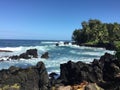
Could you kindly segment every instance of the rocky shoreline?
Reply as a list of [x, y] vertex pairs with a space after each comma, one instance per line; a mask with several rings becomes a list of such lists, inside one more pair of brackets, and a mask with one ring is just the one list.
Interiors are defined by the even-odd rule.
[[6, 50], [0, 50], [0, 52], [12, 52], [14, 51]]
[[[101, 48], [105, 48], [107, 50], [116, 50], [116, 46], [114, 44], [106, 43], [101, 43], [93, 44], [89, 44], [83, 43], [81, 44], [74, 42], [63, 42], [64, 45], [69, 45], [69, 43], [71, 43], [73, 45], [83, 46], [92, 47]], [[56, 43], [56, 46], [58, 46], [62, 43]]]
[[99, 43], [94, 45], [88, 44], [78, 44], [81, 46], [94, 47], [101, 48], [105, 48], [107, 50], [116, 50], [116, 49], [115, 45], [108, 43]]
[[[98, 60], [94, 60], [90, 63], [88, 64], [80, 61], [75, 63], [76, 62], [69, 61], [66, 63], [60, 65], [60, 75], [57, 79], [56, 76], [58, 74], [54, 73], [54, 72], [48, 75], [47, 71], [43, 62], [38, 62], [36, 66], [32, 66], [25, 69], [24, 69], [17, 67], [12, 66], [8, 69], [6, 70], [4, 69], [0, 71], [0, 90], [120, 90], [120, 60], [117, 59], [115, 55], [112, 55], [108, 53], [105, 53], [105, 55], [101, 56], [102, 57]], [[19, 59], [21, 55], [25, 58], [27, 59], [33, 57], [36, 58], [38, 57], [37, 50], [35, 49], [32, 49], [28, 50], [24, 53], [19, 55], [18, 58]], [[47, 53], [46, 53], [42, 55], [45, 56], [49, 54]], [[30, 56], [31, 54], [31, 57]]]

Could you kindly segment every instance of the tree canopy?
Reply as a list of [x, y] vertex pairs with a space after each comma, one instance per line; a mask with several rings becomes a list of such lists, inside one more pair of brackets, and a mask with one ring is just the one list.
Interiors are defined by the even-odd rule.
[[72, 40], [76, 42], [78, 44], [93, 42], [96, 43], [105, 43], [103, 42], [113, 43], [115, 41], [119, 41], [120, 39], [120, 24], [116, 23], [117, 22], [113, 23], [103, 23], [99, 20], [95, 19], [89, 19], [91, 20], [86, 21], [88, 22], [84, 21], [81, 23], [82, 27], [81, 29], [75, 29], [72, 36]]

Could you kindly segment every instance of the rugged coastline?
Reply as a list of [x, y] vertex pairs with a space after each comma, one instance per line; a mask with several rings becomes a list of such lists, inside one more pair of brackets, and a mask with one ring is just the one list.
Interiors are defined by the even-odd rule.
[[[94, 60], [90, 63], [88, 64], [80, 61], [75, 63], [76, 62], [69, 61], [60, 65], [60, 76], [57, 78], [54, 77], [58, 74], [54, 73], [48, 75], [47, 71], [43, 62], [37, 62], [39, 63], [35, 66], [29, 67], [25, 69], [20, 68], [12, 66], [9, 69], [0, 71], [0, 89], [3, 90], [44, 90], [119, 90], [120, 81], [119, 83], [120, 77], [120, 63], [118, 58], [114, 55], [108, 54], [110, 53], [105, 53], [105, 55], [101, 56], [102, 57], [98, 60]], [[36, 49], [33, 49], [34, 53], [30, 53], [31, 49], [26, 51], [27, 55], [35, 55], [36, 58], [37, 52], [36, 54]]]
[[80, 46], [95, 47], [100, 48], [105, 48], [107, 50], [116, 50], [116, 46], [114, 44], [108, 43], [102, 43], [92, 44], [88, 44], [85, 43], [81, 44], [76, 44]]

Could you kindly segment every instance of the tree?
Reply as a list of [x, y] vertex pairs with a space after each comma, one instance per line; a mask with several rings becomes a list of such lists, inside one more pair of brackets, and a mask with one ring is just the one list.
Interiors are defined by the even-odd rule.
[[108, 42], [109, 40], [109, 43], [113, 44], [114, 42], [114, 40], [120, 40], [120, 24], [116, 23], [103, 23], [99, 20], [95, 19], [90, 19], [88, 22], [84, 21], [81, 23], [82, 27], [81, 29], [76, 29], [73, 33], [72, 39], [78, 43], [78, 44], [90, 42], [103, 43], [107, 41]]

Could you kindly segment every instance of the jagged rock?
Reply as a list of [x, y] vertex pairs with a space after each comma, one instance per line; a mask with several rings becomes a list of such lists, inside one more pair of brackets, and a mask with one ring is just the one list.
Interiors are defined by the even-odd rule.
[[114, 61], [116, 59], [115, 55], [112, 55], [108, 53], [105, 53], [102, 57], [101, 55], [99, 62], [103, 63], [104, 64], [106, 62]]
[[[60, 75], [59, 79], [63, 81], [61, 82], [65, 85], [71, 85], [78, 84], [84, 81], [84, 80], [91, 83], [96, 83], [102, 87], [103, 89], [108, 90], [120, 90], [119, 88], [120, 84], [120, 60], [116, 59], [117, 58], [113, 55], [106, 53], [104, 54], [106, 55], [101, 56], [100, 60], [96, 60], [96, 58], [92, 63], [88, 64], [84, 63], [80, 61], [75, 63], [75, 62], [70, 61], [66, 63], [60, 65]], [[92, 88], [91, 90], [93, 90]]]
[[10, 59], [14, 59], [15, 60], [20, 59], [19, 56], [15, 55], [9, 57]]
[[28, 59], [32, 58], [26, 53], [23, 53], [19, 55], [19, 58]]
[[27, 54], [33, 56], [33, 58], [37, 58], [38, 56], [37, 49], [30, 49], [26, 51]]
[[99, 67], [98, 69], [97, 66], [93, 68], [92, 65], [83, 63], [84, 62], [80, 62], [80, 61], [76, 63], [69, 61], [68, 63], [62, 64], [60, 66], [60, 71], [61, 69], [60, 76], [60, 77], [63, 81], [63, 83], [68, 85], [71, 84], [69, 85], [78, 84], [85, 80], [86, 81], [93, 82], [97, 82], [99, 78], [100, 80], [101, 78], [100, 76], [100, 78], [95, 75], [95, 74], [99, 73], [96, 71], [99, 71]]
[[28, 50], [24, 53], [23, 53], [18, 56], [19, 55], [14, 55], [8, 58], [16, 60], [21, 58], [26, 59], [37, 58], [38, 57], [37, 50], [38, 49], [30, 49]]
[[[49, 83], [49, 79], [45, 66], [43, 62], [38, 62], [36, 66], [30, 67], [25, 69], [19, 68], [13, 66], [11, 67], [7, 70], [1, 70], [0, 73], [0, 88], [3, 88], [5, 86], [11, 86], [17, 83], [18, 84], [20, 88], [19, 90], [48, 90]], [[10, 90], [12, 89], [8, 89], [6, 90]], [[12, 90], [14, 90], [13, 88]]]
[[44, 52], [46, 53], [42, 54], [41, 58], [43, 58], [48, 59], [49, 57], [49, 53], [48, 52]]
[[58, 79], [58, 74], [57, 74], [54, 72], [50, 73], [49, 75], [50, 79], [49, 77], [50, 85], [53, 86], [58, 83], [57, 77]]

